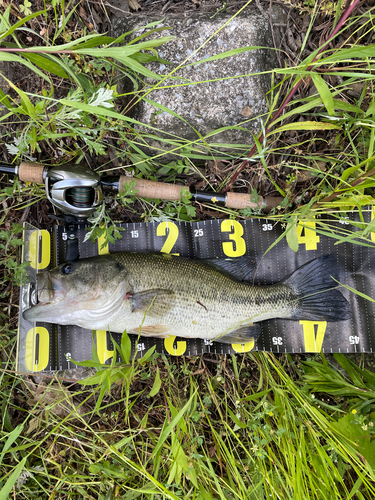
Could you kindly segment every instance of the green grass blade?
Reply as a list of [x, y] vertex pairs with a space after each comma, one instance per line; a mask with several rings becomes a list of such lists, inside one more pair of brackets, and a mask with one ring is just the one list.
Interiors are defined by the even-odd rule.
[[316, 130], [340, 130], [341, 126], [328, 123], [322, 122], [304, 121], [306, 122], [294, 123], [290, 123], [279, 127], [269, 132], [268, 135], [272, 135], [280, 133], [289, 130], [309, 130], [307, 131]]
[[48, 76], [43, 73], [39, 68], [27, 60], [13, 53], [0, 52], [0, 61], [14, 62], [20, 64], [21, 64], [27, 67], [31, 70], [49, 83], [52, 84], [52, 83]]
[[62, 68], [60, 62], [61, 60], [50, 55], [45, 55], [39, 54], [22, 52], [23, 57], [36, 65], [43, 70], [65, 79], [69, 78], [65, 71]]
[[157, 455], [166, 440], [171, 434], [175, 426], [177, 426], [184, 415], [188, 410], [190, 406], [193, 399], [193, 395], [183, 407], [172, 420], [168, 425], [161, 433], [159, 437], [158, 441], [153, 451], [153, 456]]
[[335, 111], [333, 98], [331, 93], [327, 84], [324, 80], [318, 73], [312, 72], [311, 74], [313, 81], [324, 104], [326, 108], [329, 115], [331, 116], [335, 116]]
[[31, 14], [23, 18], [7, 30], [4, 33], [0, 34], [0, 41], [6, 38], [10, 35], [14, 33], [14, 31], [26, 24], [27, 22], [36, 17], [43, 15], [46, 11], [44, 9], [43, 11], [39, 11]]
[[14, 485], [21, 473], [23, 469], [26, 462], [26, 458], [23, 458], [22, 460], [17, 466], [12, 473], [3, 487], [0, 491], [0, 500], [9, 500], [9, 496]]

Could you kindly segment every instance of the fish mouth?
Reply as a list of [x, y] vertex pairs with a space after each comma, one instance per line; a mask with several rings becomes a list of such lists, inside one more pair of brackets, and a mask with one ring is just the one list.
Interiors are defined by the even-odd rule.
[[61, 306], [60, 304], [64, 299], [68, 289], [68, 285], [51, 276], [49, 272], [37, 273], [37, 293], [38, 303], [30, 308], [24, 311], [23, 314], [24, 319], [28, 321], [41, 321], [46, 320], [52, 316], [57, 315], [60, 311]]
[[48, 272], [45, 272], [37, 274], [37, 288], [38, 304], [41, 305], [58, 302], [64, 299], [69, 288], [68, 284], [66, 280], [62, 280], [54, 277]]
[[37, 295], [39, 304], [44, 304], [48, 303], [52, 301], [54, 297], [54, 292], [51, 278], [48, 272], [46, 272], [37, 274]]

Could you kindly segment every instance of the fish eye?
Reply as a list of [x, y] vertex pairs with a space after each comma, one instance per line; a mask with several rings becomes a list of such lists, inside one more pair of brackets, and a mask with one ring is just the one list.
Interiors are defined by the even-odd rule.
[[63, 274], [67, 275], [68, 274], [72, 273], [73, 272], [73, 268], [72, 264], [66, 263], [68, 264], [64, 264], [61, 270]]

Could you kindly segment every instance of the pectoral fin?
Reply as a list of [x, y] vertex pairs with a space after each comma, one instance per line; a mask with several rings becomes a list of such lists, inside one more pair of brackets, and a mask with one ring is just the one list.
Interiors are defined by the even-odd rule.
[[261, 327], [259, 323], [253, 323], [255, 324], [248, 325], [240, 328], [226, 335], [220, 336], [213, 340], [224, 343], [234, 344], [232, 343], [238, 344], [242, 344], [257, 340], [259, 338], [261, 331]]
[[175, 293], [169, 290], [156, 289], [152, 290], [148, 290], [132, 294], [130, 298], [132, 308], [132, 312], [138, 312], [152, 317], [159, 318], [165, 315], [172, 307], [175, 299]]

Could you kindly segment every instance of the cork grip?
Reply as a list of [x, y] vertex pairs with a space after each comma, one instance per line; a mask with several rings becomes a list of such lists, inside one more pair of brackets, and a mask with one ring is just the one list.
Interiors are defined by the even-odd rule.
[[124, 185], [124, 183], [128, 184], [132, 181], [135, 181], [135, 188], [137, 191], [136, 196], [140, 197], [151, 198], [155, 198], [172, 201], [180, 200], [181, 190], [185, 187], [181, 185], [176, 185], [156, 182], [142, 179], [138, 179], [131, 177], [124, 176], [120, 176], [119, 181], [119, 191], [122, 192]]
[[43, 177], [43, 173], [45, 166], [41, 164], [23, 161], [19, 166], [18, 171], [18, 175], [20, 180], [26, 182], [44, 183]]
[[268, 212], [273, 208], [277, 206], [281, 203], [282, 199], [281, 197], [265, 197], [260, 196], [258, 203], [252, 202], [250, 198], [252, 194], [242, 193], [238, 193], [228, 192], [227, 194], [226, 207], [230, 208], [239, 209], [244, 209], [248, 207], [256, 209], [260, 208], [264, 208], [265, 211]]
[[246, 207], [253, 208], [257, 209], [263, 207], [263, 197], [260, 196], [258, 203], [252, 202], [250, 198], [252, 194], [244, 193], [240, 193], [228, 192], [227, 194], [226, 207], [230, 208], [241, 209], [245, 209]]

